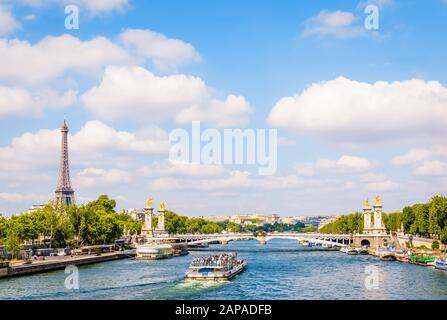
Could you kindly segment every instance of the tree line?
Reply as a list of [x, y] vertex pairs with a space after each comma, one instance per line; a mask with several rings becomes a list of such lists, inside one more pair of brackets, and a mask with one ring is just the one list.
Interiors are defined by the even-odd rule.
[[113, 242], [124, 234], [129, 233], [134, 234], [140, 232], [142, 227], [142, 223], [123, 213], [116, 213], [115, 208], [116, 204], [115, 200], [109, 199], [107, 195], [102, 195], [96, 200], [80, 206], [73, 205], [68, 207], [61, 205], [47, 204], [44, 208], [31, 213], [24, 213], [7, 219], [0, 216], [0, 243], [4, 245], [9, 252], [15, 252], [19, 251], [22, 243], [26, 241], [33, 241], [38, 239], [43, 236], [49, 239], [49, 245], [56, 248], [104, 244]]
[[[442, 243], [447, 244], [447, 198], [443, 196], [435, 196], [429, 202], [405, 207], [401, 212], [396, 212], [387, 214], [383, 213], [383, 221], [386, 229], [390, 232], [402, 231], [408, 234], [426, 237], [431, 237], [440, 239]], [[320, 232], [325, 233], [342, 234], [359, 233], [363, 233], [363, 214], [358, 212], [352, 214], [344, 215], [335, 221], [321, 228]]]

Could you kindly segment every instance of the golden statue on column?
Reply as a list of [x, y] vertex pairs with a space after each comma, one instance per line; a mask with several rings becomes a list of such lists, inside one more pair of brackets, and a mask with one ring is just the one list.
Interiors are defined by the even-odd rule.
[[150, 235], [151, 237], [153, 234], [152, 220], [153, 216], [153, 198], [149, 197], [146, 202], [146, 207], [144, 208], [145, 214], [144, 226], [142, 232], [143, 235], [146, 236]]

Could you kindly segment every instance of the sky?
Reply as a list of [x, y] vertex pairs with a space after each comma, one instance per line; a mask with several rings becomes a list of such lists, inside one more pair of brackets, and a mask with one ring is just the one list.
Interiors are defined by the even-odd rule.
[[[383, 0], [332, 1], [252, 0], [148, 0], [0, 0], [0, 214], [9, 215], [25, 211], [33, 204], [47, 203], [52, 197], [57, 183], [60, 146], [60, 128], [65, 116], [70, 129], [69, 141], [72, 183], [77, 203], [85, 203], [104, 193], [117, 200], [117, 209], [142, 208], [150, 195], [156, 204], [165, 200], [169, 209], [190, 216], [273, 213], [283, 216], [342, 214], [361, 210], [365, 199], [381, 195], [385, 212], [401, 210], [404, 206], [428, 201], [434, 195], [447, 193], [447, 73], [446, 62], [447, 0]], [[275, 175], [262, 176], [253, 165], [217, 165], [169, 162], [170, 133], [179, 128], [191, 131], [191, 121], [199, 121], [204, 129], [278, 129], [278, 166]], [[79, 12], [79, 29], [67, 28], [66, 5], [75, 5]], [[371, 5], [378, 10], [378, 28], [365, 28], [365, 8]]]

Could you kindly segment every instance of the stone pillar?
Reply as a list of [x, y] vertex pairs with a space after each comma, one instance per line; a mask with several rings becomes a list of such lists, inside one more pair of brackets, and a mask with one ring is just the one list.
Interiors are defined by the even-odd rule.
[[371, 229], [372, 229], [371, 224], [371, 214], [372, 210], [369, 204], [368, 198], [365, 203], [364, 210], [363, 208], [364, 214], [364, 229], [363, 233], [367, 234], [370, 233]]
[[146, 236], [152, 236], [153, 234], [152, 220], [153, 216], [153, 208], [151, 207], [147, 207], [143, 210], [145, 210], [145, 215], [144, 226], [142, 232], [143, 235]]
[[159, 209], [158, 212], [158, 220], [157, 231], [165, 232], [165, 210], [163, 209]]
[[374, 229], [375, 229], [377, 233], [386, 233], [386, 230], [383, 224], [382, 219], [382, 204], [379, 197], [377, 197], [376, 200], [376, 202], [374, 206]]

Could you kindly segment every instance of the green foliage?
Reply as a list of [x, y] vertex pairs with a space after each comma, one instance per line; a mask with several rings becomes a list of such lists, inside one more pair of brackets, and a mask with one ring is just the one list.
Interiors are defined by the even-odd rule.
[[440, 244], [438, 240], [435, 240], [433, 241], [431, 246], [433, 250], [439, 250], [440, 248]]
[[402, 225], [405, 232], [411, 234], [419, 235], [421, 236], [436, 235], [440, 237], [442, 243], [447, 244], [447, 198], [442, 196], [434, 196], [428, 203], [422, 204], [417, 204], [410, 206], [404, 208], [402, 214]]
[[275, 224], [266, 224], [262, 226], [257, 227], [255, 231], [276, 232], [303, 232], [303, 229], [305, 229], [305, 225], [303, 223], [299, 222], [295, 224], [273, 223]]
[[317, 227], [313, 226], [310, 226], [306, 227], [303, 229], [302, 230], [303, 233], [308, 233], [315, 232], [319, 229]]
[[7, 221], [4, 217], [0, 217], [0, 244], [4, 243], [3, 242], [3, 240], [6, 236], [7, 232]]
[[385, 226], [388, 231], [391, 231], [395, 232], [400, 230], [401, 229], [402, 221], [402, 213], [400, 212], [394, 212], [396, 213], [385, 214], [385, 212], [382, 216], [384, 223]]
[[447, 244], [447, 226], [445, 227], [444, 228], [442, 232], [441, 231], [440, 239], [443, 244]]
[[323, 226], [320, 230], [321, 233], [336, 234], [342, 234], [361, 233], [363, 230], [363, 214], [356, 212], [358, 213], [353, 213], [348, 215], [344, 215], [335, 221]]
[[21, 242], [19, 237], [19, 233], [17, 229], [17, 227], [14, 223], [10, 225], [10, 229], [7, 232], [7, 234], [4, 242], [6, 250], [12, 254], [13, 260], [19, 251], [20, 253], [21, 247]]
[[409, 233], [410, 230], [415, 221], [415, 215], [412, 206], [408, 206], [404, 208], [402, 212], [402, 222], [403, 230], [407, 233]]
[[429, 233], [434, 234], [441, 235], [442, 231], [446, 226], [447, 222], [447, 198], [440, 196], [435, 196], [429, 204]]
[[[21, 243], [26, 240], [36, 240], [40, 236], [45, 235], [51, 237], [51, 247], [65, 247], [71, 245], [94, 245], [98, 244], [111, 243], [126, 233], [135, 234], [139, 233], [142, 227], [142, 223], [131, 218], [129, 215], [115, 212], [116, 202], [104, 194], [96, 200], [81, 206], [56, 206], [50, 203], [40, 210], [32, 213], [27, 213], [18, 215], [8, 220], [0, 217], [0, 241], [4, 243]], [[14, 230], [14, 234], [8, 231], [6, 230]]]

